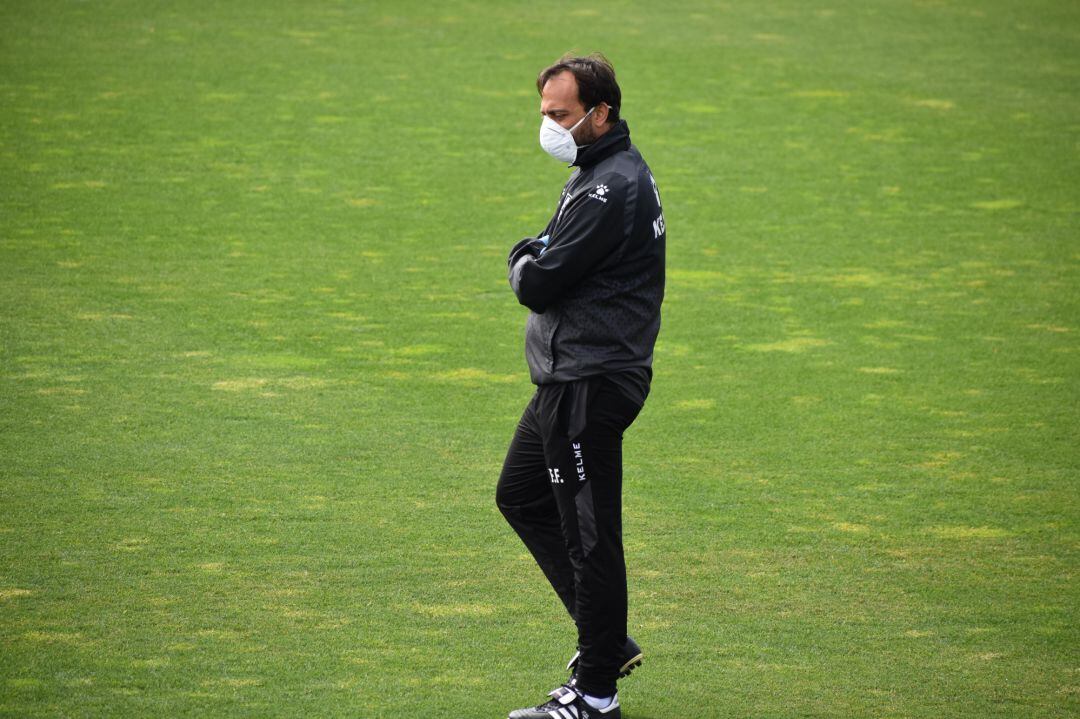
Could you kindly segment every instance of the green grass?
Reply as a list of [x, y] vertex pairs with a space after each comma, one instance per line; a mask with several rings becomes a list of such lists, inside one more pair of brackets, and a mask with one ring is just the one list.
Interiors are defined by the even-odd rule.
[[680, 3], [351, 3], [327, 2], [7, 2], [0, 4], [0, 708], [2, 716], [500, 717], [556, 684], [575, 637], [552, 592], [494, 506], [493, 485], [517, 417], [531, 393], [521, 349], [524, 315], [504, 281], [507, 248], [544, 225], [567, 173], [539, 149], [535, 72], [568, 48], [605, 50], [618, 68], [629, 126], [661, 185], [669, 230], [668, 291], [652, 396], [626, 440], [626, 528], [633, 632], [647, 650], [646, 665], [620, 688], [628, 719], [718, 717], [1060, 717], [1080, 713], [1077, 559], [1080, 402], [1080, 8], [1070, 2], [993, 0]]

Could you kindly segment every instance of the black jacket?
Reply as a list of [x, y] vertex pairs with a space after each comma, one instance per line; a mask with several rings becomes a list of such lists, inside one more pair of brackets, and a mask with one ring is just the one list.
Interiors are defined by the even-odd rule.
[[593, 144], [579, 151], [578, 166], [563, 189], [556, 212], [539, 238], [526, 238], [513, 247], [508, 260], [510, 283], [520, 303], [531, 309], [526, 325], [526, 357], [534, 384], [560, 383], [633, 368], [651, 368], [653, 350], [660, 324], [660, 311], [664, 290], [665, 226], [657, 186], [647, 165], [631, 142], [626, 121], [621, 121]]

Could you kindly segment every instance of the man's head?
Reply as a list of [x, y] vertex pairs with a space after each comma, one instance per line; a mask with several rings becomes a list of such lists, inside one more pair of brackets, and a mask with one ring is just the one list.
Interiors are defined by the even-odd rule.
[[608, 60], [598, 52], [584, 57], [567, 55], [541, 72], [537, 79], [537, 88], [541, 98], [540, 112], [568, 130], [593, 110], [592, 114], [573, 131], [574, 138], [578, 145], [589, 145], [604, 134], [618, 122], [621, 102], [621, 91], [616, 81], [614, 69]]

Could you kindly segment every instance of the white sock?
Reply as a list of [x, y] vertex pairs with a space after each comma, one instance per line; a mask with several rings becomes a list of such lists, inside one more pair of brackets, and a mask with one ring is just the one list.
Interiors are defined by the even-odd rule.
[[595, 709], [603, 709], [609, 706], [614, 699], [614, 696], [604, 697], [597, 697], [587, 694], [582, 694], [583, 698], [589, 706]]

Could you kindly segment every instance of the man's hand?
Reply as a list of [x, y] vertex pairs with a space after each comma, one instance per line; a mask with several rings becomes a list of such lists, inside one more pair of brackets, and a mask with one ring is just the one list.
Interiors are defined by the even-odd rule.
[[508, 259], [508, 267], [513, 268], [522, 257], [526, 256], [539, 257], [545, 251], [550, 240], [549, 236], [546, 235], [540, 238], [526, 238], [515, 244], [510, 253]]

